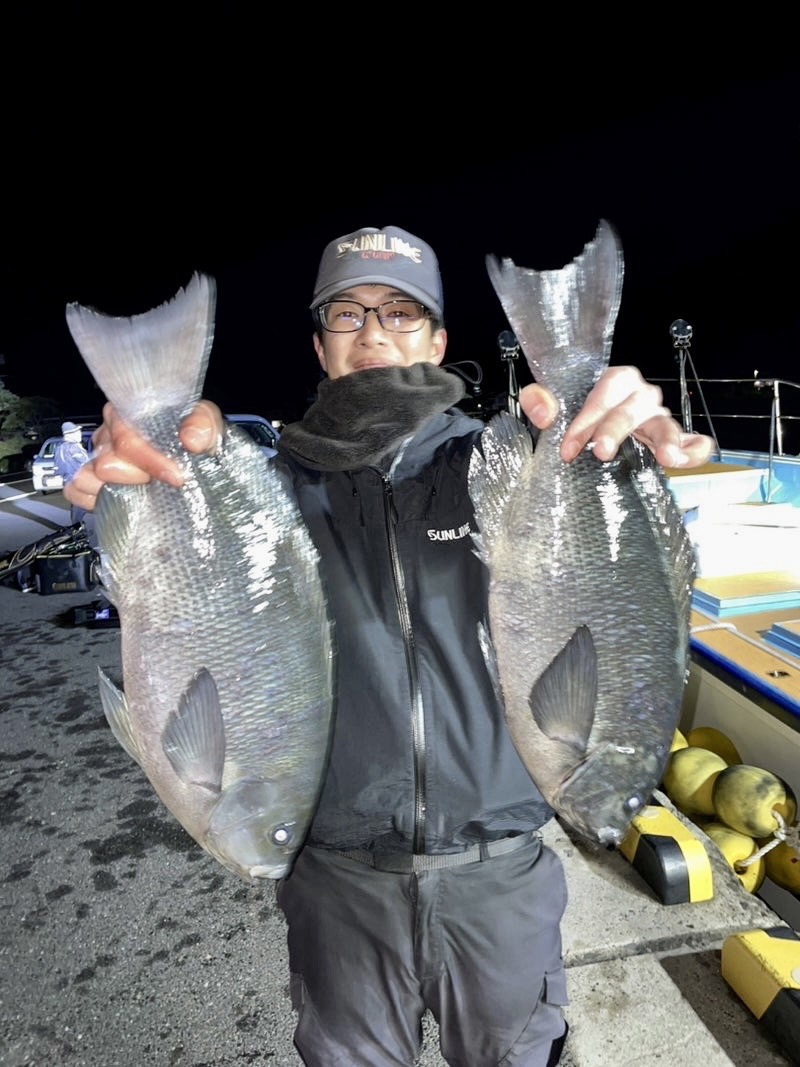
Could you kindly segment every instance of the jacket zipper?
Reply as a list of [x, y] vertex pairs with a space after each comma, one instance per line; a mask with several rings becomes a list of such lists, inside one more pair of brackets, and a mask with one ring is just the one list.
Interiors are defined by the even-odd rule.
[[384, 506], [388, 544], [394, 582], [395, 595], [406, 657], [410, 687], [415, 789], [413, 849], [414, 853], [424, 852], [426, 808], [426, 747], [424, 713], [415, 646], [402, 565], [398, 548], [396, 531], [397, 513], [394, 504], [391, 475], [380, 472], [384, 490]]

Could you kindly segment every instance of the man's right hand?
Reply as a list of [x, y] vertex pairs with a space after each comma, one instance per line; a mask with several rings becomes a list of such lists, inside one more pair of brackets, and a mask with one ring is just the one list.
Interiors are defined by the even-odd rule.
[[[177, 464], [154, 448], [136, 431], [119, 417], [110, 403], [106, 403], [103, 409], [103, 424], [94, 432], [92, 458], [79, 469], [75, 476], [64, 489], [64, 495], [70, 503], [90, 511], [94, 509], [99, 491], [105, 483], [130, 484], [145, 484], [154, 478], [176, 487], [183, 485], [183, 476]], [[211, 401], [201, 400], [181, 424], [180, 439], [187, 451], [197, 453], [215, 451], [224, 433], [225, 423], [220, 409]]]

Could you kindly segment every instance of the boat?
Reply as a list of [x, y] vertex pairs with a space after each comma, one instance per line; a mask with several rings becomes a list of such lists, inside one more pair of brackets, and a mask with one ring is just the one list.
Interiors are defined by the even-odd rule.
[[[667, 469], [669, 484], [681, 509], [697, 555], [697, 575], [693, 587], [690, 641], [690, 666], [680, 723], [683, 734], [698, 726], [713, 726], [732, 739], [744, 763], [768, 769], [783, 779], [800, 800], [800, 456], [785, 454], [786, 420], [800, 420], [800, 384], [770, 379], [769, 439], [764, 449], [721, 447], [699, 381], [693, 394], [702, 400], [702, 418], [687, 405], [693, 391], [681, 382], [683, 428], [712, 434], [717, 452], [706, 465], [688, 471]], [[758, 893], [776, 914], [795, 930], [800, 929], [800, 897], [766, 879]], [[798, 389], [797, 415], [781, 415], [780, 387]], [[742, 419], [764, 416], [731, 415], [738, 438], [744, 439]], [[735, 383], [756, 390], [761, 379], [755, 378]], [[706, 380], [728, 386], [733, 380]]]

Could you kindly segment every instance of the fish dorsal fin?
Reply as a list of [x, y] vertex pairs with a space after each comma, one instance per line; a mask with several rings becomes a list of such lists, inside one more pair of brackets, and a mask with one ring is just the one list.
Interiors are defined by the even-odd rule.
[[678, 642], [688, 648], [688, 631], [692, 592], [697, 570], [696, 554], [683, 516], [671, 491], [664, 471], [647, 448], [631, 436], [623, 441], [619, 455], [628, 465], [632, 474], [632, 483], [644, 506], [644, 512], [651, 524], [655, 538], [664, 547], [663, 558], [668, 567], [667, 576], [677, 609], [677, 617], [682, 623], [683, 628]]
[[478, 555], [486, 564], [491, 557], [492, 547], [502, 524], [503, 516], [524, 463], [533, 453], [532, 440], [528, 429], [509, 413], [500, 412], [491, 419], [481, 436], [479, 446], [472, 451], [468, 476], [468, 490], [474, 506], [479, 530], [472, 538]]
[[590, 630], [585, 626], [579, 626], [534, 685], [529, 698], [530, 710], [539, 729], [550, 739], [566, 745], [575, 750], [581, 759], [585, 755], [594, 721], [598, 687], [597, 654]]
[[139, 531], [139, 521], [142, 516], [142, 500], [148, 496], [148, 485], [121, 485], [114, 483], [105, 483], [98, 494], [95, 512], [95, 520], [98, 534], [102, 584], [115, 604], [119, 596], [120, 582], [115, 567], [128, 558], [131, 543]]
[[499, 703], [503, 704], [503, 696], [495, 650], [487, 627], [482, 621], [478, 623], [478, 638], [492, 686]]
[[179, 778], [187, 784], [197, 785], [216, 792], [221, 789], [225, 755], [225, 731], [217, 687], [209, 671], [203, 668], [196, 675], [180, 698], [178, 709], [170, 714], [162, 735], [162, 748]]

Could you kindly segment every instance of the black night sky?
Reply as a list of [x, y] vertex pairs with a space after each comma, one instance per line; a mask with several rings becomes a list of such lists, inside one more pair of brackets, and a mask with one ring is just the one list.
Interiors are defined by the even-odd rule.
[[[611, 361], [636, 363], [650, 378], [676, 378], [678, 367], [668, 327], [678, 317], [693, 325], [692, 360], [701, 379], [762, 377], [800, 380], [800, 302], [797, 296], [800, 227], [798, 157], [800, 68], [776, 29], [773, 45], [688, 62], [682, 47], [615, 61], [578, 59], [564, 46], [543, 62], [541, 42], [526, 68], [523, 41], [505, 58], [488, 44], [451, 47], [445, 70], [438, 44], [422, 32], [416, 56], [371, 61], [369, 48], [327, 63], [323, 46], [277, 54], [232, 5], [212, 17], [192, 46], [174, 29], [162, 36], [93, 27], [92, 45], [74, 52], [82, 24], [67, 4], [38, 64], [50, 77], [46, 95], [16, 95], [5, 129], [3, 233], [0, 245], [0, 349], [7, 386], [19, 394], [55, 396], [75, 412], [99, 411], [102, 401], [66, 331], [64, 306], [73, 299], [112, 314], [133, 315], [168, 299], [199, 269], [217, 277], [217, 333], [204, 393], [229, 410], [249, 410], [288, 421], [301, 415], [318, 380], [307, 307], [320, 253], [327, 242], [362, 225], [399, 225], [426, 239], [438, 252], [444, 284], [449, 363], [472, 359], [482, 366], [486, 396], [503, 390], [506, 380], [496, 341], [506, 324], [483, 265], [488, 251], [538, 269], [559, 267], [578, 254], [603, 216], [621, 233], [627, 269]], [[736, 447], [731, 421], [716, 426], [723, 445]], [[800, 415], [800, 390], [788, 390], [784, 407]], [[674, 386], [666, 385], [667, 401], [679, 412]], [[29, 26], [17, 43], [30, 46]], [[72, 6], [86, 20], [89, 5]], [[763, 392], [753, 402], [769, 409]]]

